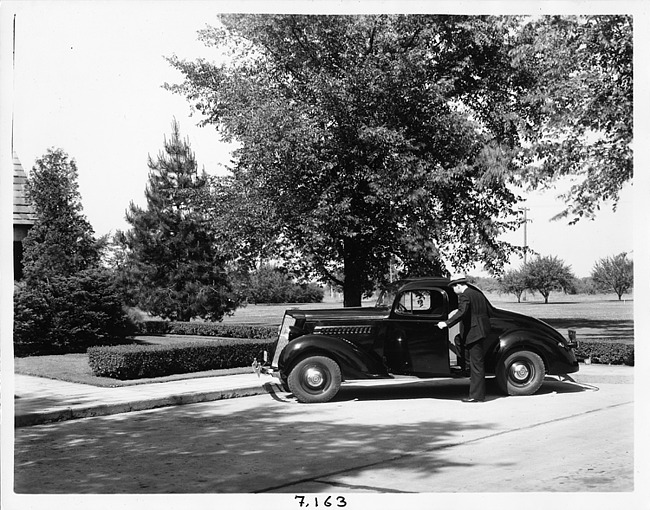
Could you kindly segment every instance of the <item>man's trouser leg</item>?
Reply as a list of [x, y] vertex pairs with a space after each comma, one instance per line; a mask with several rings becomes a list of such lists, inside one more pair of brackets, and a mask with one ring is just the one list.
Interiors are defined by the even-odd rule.
[[484, 400], [486, 391], [485, 386], [484, 348], [484, 339], [481, 339], [466, 346], [469, 353], [470, 375], [470, 386], [469, 397], [478, 400]]

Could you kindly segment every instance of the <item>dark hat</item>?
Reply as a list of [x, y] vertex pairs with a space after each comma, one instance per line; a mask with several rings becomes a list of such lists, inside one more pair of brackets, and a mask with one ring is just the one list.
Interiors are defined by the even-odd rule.
[[456, 285], [462, 284], [467, 285], [468, 283], [467, 279], [465, 277], [462, 277], [453, 279], [449, 282], [449, 286], [452, 287]]

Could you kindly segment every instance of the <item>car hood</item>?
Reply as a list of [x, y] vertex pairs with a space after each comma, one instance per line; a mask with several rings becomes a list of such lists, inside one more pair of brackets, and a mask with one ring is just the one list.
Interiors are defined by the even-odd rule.
[[321, 309], [307, 310], [298, 309], [285, 311], [287, 315], [291, 315], [297, 319], [304, 319], [308, 322], [323, 322], [372, 321], [380, 320], [388, 318], [390, 312], [390, 308], [374, 307], [351, 307], [349, 308]]

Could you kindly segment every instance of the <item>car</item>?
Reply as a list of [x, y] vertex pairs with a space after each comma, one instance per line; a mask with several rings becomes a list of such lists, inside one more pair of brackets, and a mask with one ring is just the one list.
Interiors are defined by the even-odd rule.
[[[419, 379], [468, 377], [466, 369], [459, 365], [458, 326], [442, 329], [436, 327], [439, 321], [446, 320], [457, 307], [457, 296], [449, 285], [450, 279], [442, 277], [427, 277], [401, 281], [381, 293], [375, 307], [363, 307], [309, 310], [294, 309], [285, 311], [272, 360], [264, 353], [266, 362], [256, 369], [278, 378], [286, 391], [290, 391], [301, 403], [325, 403], [335, 396], [344, 382], [367, 380], [383, 381], [400, 378]], [[575, 330], [569, 330], [567, 339], [554, 328], [540, 320], [521, 314], [497, 308], [489, 304], [491, 331], [484, 344], [486, 375], [495, 376], [499, 387], [507, 395], [532, 395], [539, 389], [546, 375], [563, 375], [578, 371], [578, 363], [573, 350], [578, 346]], [[475, 285], [468, 285], [481, 292]]]

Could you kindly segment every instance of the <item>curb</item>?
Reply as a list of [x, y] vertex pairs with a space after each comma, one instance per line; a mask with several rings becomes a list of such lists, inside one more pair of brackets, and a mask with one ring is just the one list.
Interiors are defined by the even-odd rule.
[[272, 393], [281, 392], [282, 390], [279, 384], [271, 383], [266, 383], [262, 386], [254, 386], [242, 388], [237, 388], [206, 392], [199, 392], [187, 393], [134, 401], [109, 404], [88, 405], [61, 409], [52, 411], [26, 413], [15, 416], [15, 427], [18, 428], [70, 420], [139, 411], [171, 406], [197, 403]]
[[574, 382], [578, 384], [634, 384], [634, 379], [633, 375], [625, 375], [605, 374], [601, 375], [581, 374], [572, 374], [564, 376], [567, 381]]

